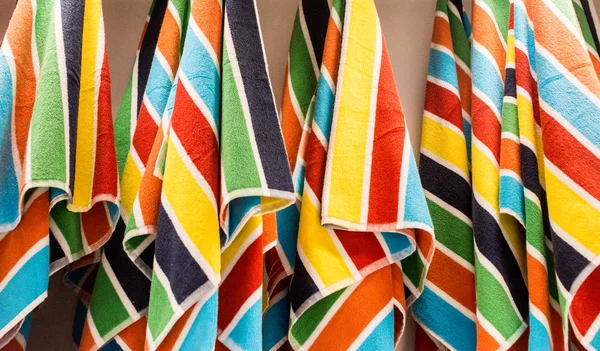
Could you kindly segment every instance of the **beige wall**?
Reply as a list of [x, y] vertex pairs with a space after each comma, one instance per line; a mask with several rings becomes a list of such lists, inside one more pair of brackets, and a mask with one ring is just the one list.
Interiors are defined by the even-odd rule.
[[[435, 4], [435, 0], [376, 0], [384, 33], [392, 62], [414, 149], [418, 150], [420, 135], [420, 129], [428, 55]], [[105, 19], [113, 90], [113, 103], [116, 109], [126, 85], [139, 37], [146, 15], [150, 0], [104, 0]], [[29, 350], [71, 350], [70, 328], [75, 300], [74, 295], [60, 284], [60, 277], [54, 276], [50, 288], [50, 297], [35, 315]], [[276, 97], [280, 99], [287, 54], [287, 50], [297, 0], [257, 0], [271, 77]], [[5, 31], [15, 0], [0, 0], [0, 36]], [[409, 350], [412, 340], [404, 340], [402, 349]], [[410, 337], [413, 326], [409, 326], [406, 334]], [[470, 1], [466, 0], [466, 5], [470, 6]], [[598, 7], [600, 0], [595, 0]]]

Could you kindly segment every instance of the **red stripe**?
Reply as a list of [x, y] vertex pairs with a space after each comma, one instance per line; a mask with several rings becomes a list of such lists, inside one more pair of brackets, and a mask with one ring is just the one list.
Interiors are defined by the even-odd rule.
[[600, 268], [596, 267], [592, 273], [588, 276], [577, 291], [573, 299], [571, 306], [571, 317], [576, 327], [582, 335], [586, 334], [594, 321], [600, 314], [600, 300], [598, 297], [598, 293], [600, 290]]
[[132, 140], [132, 144], [141, 160], [144, 165], [146, 166], [155, 136], [158, 130], [158, 126], [152, 118], [147, 109], [145, 101], [141, 107], [134, 135]]
[[461, 130], [463, 130], [463, 123], [461, 106], [461, 102], [455, 93], [443, 87], [429, 81], [426, 83], [426, 89], [425, 110], [451, 123]]
[[489, 148], [498, 163], [499, 162], [500, 156], [500, 147], [501, 125], [492, 109], [475, 95], [473, 95], [473, 113], [472, 130], [477, 139]]
[[386, 257], [384, 250], [382, 248], [380, 243], [373, 233], [335, 230], [335, 233], [346, 251], [354, 264], [359, 271], [368, 266]]

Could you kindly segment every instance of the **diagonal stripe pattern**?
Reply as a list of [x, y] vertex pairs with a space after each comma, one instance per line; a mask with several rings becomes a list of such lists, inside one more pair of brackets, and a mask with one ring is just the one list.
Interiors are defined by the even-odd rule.
[[[434, 349], [474, 350], [476, 345], [476, 318], [473, 235], [471, 216], [471, 182], [469, 158], [470, 152], [471, 112], [470, 24], [461, 1], [439, 0], [437, 3], [427, 82], [421, 144], [420, 173], [435, 231], [436, 247], [423, 293], [412, 307], [413, 316], [423, 330], [418, 333], [415, 339], [416, 350]], [[454, 332], [458, 327], [462, 333]]]

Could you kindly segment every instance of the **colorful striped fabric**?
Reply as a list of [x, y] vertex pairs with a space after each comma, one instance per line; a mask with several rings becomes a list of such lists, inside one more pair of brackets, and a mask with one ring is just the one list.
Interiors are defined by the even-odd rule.
[[2, 344], [5, 346], [0, 347], [1, 350], [6, 351], [26, 351], [27, 341], [31, 327], [31, 312], [23, 321], [16, 335], [6, 343], [0, 342]]
[[573, 5], [587, 48], [595, 70], [597, 74], [600, 74], [600, 58], [599, 54], [600, 46], [599, 36], [600, 32], [600, 24], [597, 13], [595, 9], [593, 1], [585, 0], [573, 0]]
[[[311, 131], [306, 140], [306, 174], [302, 194], [298, 238], [298, 250], [290, 292], [292, 311], [289, 343], [296, 349], [392, 349], [399, 337], [404, 321], [405, 295], [399, 261], [417, 250], [422, 265], [414, 265], [404, 280], [413, 299], [419, 294], [433, 249], [431, 224], [412, 152], [404, 124], [404, 119], [373, 0], [352, 0], [346, 2], [334, 0], [331, 10], [331, 20], [326, 36], [320, 76], [318, 80]], [[345, 183], [344, 191], [338, 187]]]
[[[0, 336], [4, 341], [16, 332], [21, 321], [45, 298], [49, 274], [95, 251], [107, 241], [115, 225], [118, 214], [118, 176], [113, 134], [110, 94], [110, 85], [101, 0], [89, 0], [85, 2], [65, 0], [25, 1], [18, 2], [0, 52], [0, 70], [2, 97], [0, 104], [0, 162], [4, 171], [0, 174], [0, 191], [3, 195], [0, 213]], [[72, 266], [81, 266], [97, 257], [92, 255]]]
[[420, 331], [415, 339], [415, 350], [439, 349], [474, 350], [476, 346], [476, 318], [473, 235], [471, 217], [472, 208], [471, 201], [470, 149], [471, 117], [470, 24], [461, 0], [438, 0], [431, 48], [426, 92], [421, 145], [420, 171], [424, 189], [435, 230], [436, 248], [428, 274], [424, 292], [412, 307], [413, 317], [426, 332]]
[[528, 302], [528, 294], [524, 276], [526, 270], [524, 235], [521, 224], [509, 215], [501, 214], [499, 200], [500, 185], [505, 179], [500, 180], [501, 120], [503, 105], [503, 97], [510, 4], [508, 0], [493, 1], [487, 0], [478, 0], [474, 2], [473, 15], [473, 33], [472, 56], [473, 87], [472, 104], [472, 170], [474, 199], [473, 210], [473, 225], [476, 248], [475, 270], [477, 298], [477, 346], [486, 349], [508, 349], [519, 341], [526, 342], [526, 337], [522, 337], [527, 328]]
[[562, 310], [565, 325], [570, 322], [575, 341], [588, 350], [600, 350], [600, 302], [597, 298], [600, 279], [600, 244], [597, 226], [600, 220], [600, 194], [597, 181], [600, 177], [600, 85], [572, 3], [565, 0], [548, 1], [542, 0], [528, 0], [536, 42], [536, 70], [538, 78], [544, 151], [545, 177], [548, 205]]
[[132, 261], [123, 247], [125, 231], [144, 172], [152, 172], [154, 167], [149, 167], [151, 150], [163, 115], [179, 63], [187, 21], [189, 0], [155, 0], [151, 6], [135, 61], [131, 77], [115, 122], [115, 132], [119, 169], [121, 176], [121, 217], [111, 239], [104, 248], [98, 271], [95, 275], [94, 291], [89, 303], [89, 312], [85, 322], [80, 343], [80, 350], [95, 350], [113, 338], [125, 349], [135, 349], [143, 346], [146, 325], [144, 316], [147, 310], [150, 290], [150, 275], [148, 266], [152, 265], [153, 243], [145, 244], [145, 261], [136, 259]]

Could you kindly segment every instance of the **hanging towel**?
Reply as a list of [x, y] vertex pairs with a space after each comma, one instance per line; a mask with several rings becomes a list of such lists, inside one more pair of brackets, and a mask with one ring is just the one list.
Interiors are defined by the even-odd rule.
[[542, 131], [545, 161], [545, 181], [553, 243], [564, 326], [570, 325], [575, 342], [589, 350], [600, 349], [600, 335], [597, 321], [600, 316], [600, 302], [598, 298], [600, 271], [597, 266], [600, 261], [600, 239], [598, 235], [598, 224], [600, 220], [600, 193], [598, 183], [600, 176], [600, 84], [597, 77], [583, 36], [578, 23], [576, 14], [570, 1], [555, 1], [529, 0], [525, 3], [530, 6], [536, 44], [536, 69], [538, 76]]
[[494, 1], [476, 0], [473, 9], [473, 40], [472, 61], [473, 83], [472, 108], [472, 171], [474, 196], [473, 211], [473, 225], [476, 247], [475, 271], [477, 298], [477, 346], [483, 349], [509, 349], [513, 344], [516, 350], [528, 341], [526, 336], [528, 308], [528, 295], [525, 278], [525, 254], [524, 235], [521, 225], [511, 216], [501, 214], [499, 206], [501, 130], [501, 117], [503, 105], [503, 92], [510, 5], [508, 0]]
[[70, 263], [73, 269], [97, 259], [94, 252], [108, 240], [118, 217], [118, 180], [111, 111], [110, 85], [101, 0], [78, 2], [65, 0], [19, 1], [3, 42], [0, 57], [0, 73], [3, 96], [0, 106], [0, 162], [3, 170], [0, 181], [1, 206], [0, 212], [0, 287], [0, 339], [5, 343], [17, 330], [21, 320], [45, 298], [49, 275]]
[[[149, 162], [149, 156], [161, 117], [166, 108], [168, 98], [179, 62], [180, 53], [183, 42], [183, 31], [180, 27], [186, 25], [189, 0], [155, 0], [152, 4], [145, 25], [128, 86], [115, 121], [115, 132], [122, 198], [121, 216], [112, 237], [103, 249], [102, 258], [97, 272], [91, 276], [93, 293], [89, 303], [89, 312], [85, 327], [75, 324], [75, 329], [82, 329], [79, 345], [80, 350], [95, 350], [113, 338], [125, 349], [138, 349], [143, 346], [145, 334], [145, 314], [148, 303], [150, 287], [150, 275], [147, 270], [140, 270], [148, 266], [142, 261], [132, 261], [123, 249], [125, 229], [142, 176]], [[153, 245], [146, 249], [149, 263], [152, 264]]]
[[[298, 237], [298, 251], [290, 292], [292, 310], [289, 343], [296, 349], [393, 349], [402, 331], [404, 319], [405, 297], [400, 260], [419, 249], [420, 258], [415, 259], [406, 276], [407, 293], [414, 300], [422, 290], [424, 277], [433, 251], [431, 224], [407, 134], [390, 64], [373, 0], [354, 0], [345, 2], [333, 2], [331, 16], [336, 25], [328, 27], [311, 128], [306, 147], [306, 176], [303, 188]], [[342, 183], [346, 189], [340, 192]]]
[[470, 149], [471, 117], [470, 24], [461, 1], [438, 0], [429, 62], [421, 145], [420, 174], [435, 230], [436, 248], [427, 277], [424, 292], [412, 307], [413, 316], [423, 330], [416, 333], [415, 346], [417, 350], [450, 348], [456, 350], [474, 350], [476, 346], [476, 319], [473, 234], [471, 216], [472, 207], [471, 202]]
[[[293, 27], [282, 97], [281, 118], [282, 130], [290, 165], [292, 170], [296, 199], [296, 204], [276, 213], [275, 224], [264, 229], [272, 228], [278, 243], [265, 254], [265, 267], [269, 267], [266, 284], [268, 304], [263, 316], [263, 350], [287, 350], [291, 347], [287, 341], [290, 313], [289, 285], [294, 269], [296, 254], [299, 219], [306, 163], [304, 158], [314, 110], [315, 94], [322, 64], [326, 36], [328, 31], [334, 31], [329, 38], [339, 38], [341, 34], [342, 1], [337, 0], [330, 3], [326, 0], [301, 0], [299, 4]], [[333, 74], [337, 74], [335, 68]]]
[[600, 25], [593, 1], [585, 0], [573, 0], [572, 2], [587, 48], [592, 63], [597, 74], [600, 74], [600, 58], [599, 54], [600, 44], [599, 38], [600, 30]]
[[502, 117], [502, 133], [500, 167], [500, 211], [515, 218], [524, 226], [526, 232], [527, 268], [527, 276], [529, 292], [529, 348], [537, 350], [565, 349], [566, 341], [561, 325], [561, 315], [554, 264], [545, 193], [543, 186], [543, 150], [535, 69], [535, 46], [533, 42], [530, 16], [524, 2], [520, 0], [513, 2], [513, 9], [509, 27], [504, 103]]

